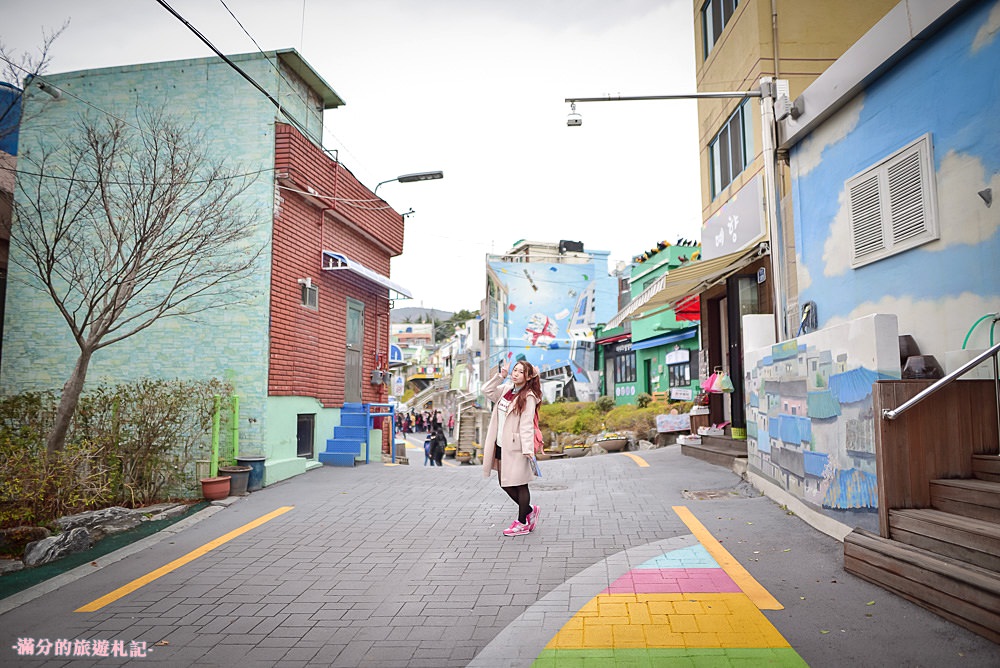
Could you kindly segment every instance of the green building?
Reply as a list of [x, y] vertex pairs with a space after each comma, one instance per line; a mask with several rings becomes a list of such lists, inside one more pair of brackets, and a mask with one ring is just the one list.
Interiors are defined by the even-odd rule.
[[[630, 318], [634, 310], [625, 305], [598, 333], [597, 341], [604, 383], [603, 394], [614, 397], [616, 404], [633, 404], [639, 394], [661, 395], [677, 400], [691, 400], [696, 393], [698, 373], [699, 327], [699, 300], [695, 297], [676, 310], [668, 308], [637, 318]], [[643, 294], [648, 291], [657, 292], [669, 281], [669, 272], [685, 265], [697, 256], [701, 246], [690, 242], [680, 242], [673, 246], [664, 242], [634, 259], [628, 277], [630, 304], [646, 303]]]

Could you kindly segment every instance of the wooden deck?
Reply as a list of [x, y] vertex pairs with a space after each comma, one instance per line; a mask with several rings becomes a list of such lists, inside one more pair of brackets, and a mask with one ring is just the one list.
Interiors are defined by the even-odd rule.
[[747, 444], [745, 440], [735, 440], [728, 436], [701, 436], [702, 443], [698, 445], [681, 445], [681, 451], [684, 455], [694, 457], [715, 465], [731, 468], [737, 460], [747, 461]]
[[[996, 421], [996, 402], [992, 381], [956, 381], [893, 422], [876, 419], [876, 453], [880, 500], [880, 536], [858, 529], [844, 539], [845, 570], [881, 586], [991, 640], [1000, 643], [1000, 444]], [[883, 408], [894, 408], [929, 385], [931, 381], [878, 381], [873, 388], [874, 414], [880, 416]]]

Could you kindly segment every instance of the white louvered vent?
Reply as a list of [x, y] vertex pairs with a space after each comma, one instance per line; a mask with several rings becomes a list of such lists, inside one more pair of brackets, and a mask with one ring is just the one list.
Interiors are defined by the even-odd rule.
[[853, 252], [852, 267], [859, 267], [936, 239], [939, 235], [936, 212], [936, 201], [930, 135], [927, 134], [894, 153], [879, 163], [848, 180], [847, 185], [850, 203], [850, 220]]
[[879, 180], [876, 174], [855, 185], [850, 188], [851, 220], [854, 243], [854, 254], [856, 258], [880, 251], [884, 248], [883, 240], [881, 203], [879, 193]]

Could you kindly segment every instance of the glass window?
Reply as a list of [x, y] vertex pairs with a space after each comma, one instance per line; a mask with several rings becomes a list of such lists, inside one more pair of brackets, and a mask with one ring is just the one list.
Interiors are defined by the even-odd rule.
[[634, 351], [617, 357], [615, 363], [615, 383], [628, 383], [636, 381], [636, 357]]
[[729, 23], [739, 4], [739, 0], [707, 0], [702, 7], [701, 13], [704, 47], [703, 57], [707, 58], [725, 27]]
[[668, 365], [669, 382], [670, 388], [686, 386], [690, 385], [691, 381], [691, 370], [690, 363], [683, 363]]
[[306, 307], [313, 310], [318, 310], [318, 286], [310, 284], [302, 283], [301, 286], [301, 304]]
[[718, 134], [710, 143], [712, 194], [713, 199], [735, 179], [748, 165], [753, 157], [753, 130], [750, 100], [745, 100], [726, 121]]

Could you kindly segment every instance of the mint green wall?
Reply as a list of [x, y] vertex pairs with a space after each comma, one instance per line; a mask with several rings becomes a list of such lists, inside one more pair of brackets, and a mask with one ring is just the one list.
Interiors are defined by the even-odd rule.
[[[74, 96], [128, 120], [135, 117], [136, 104], [157, 108], [203, 132], [210, 154], [248, 171], [265, 170], [243, 198], [257, 214], [256, 234], [246, 240], [247, 248], [265, 248], [257, 271], [239, 288], [251, 297], [239, 305], [207, 310], [192, 318], [165, 318], [134, 336], [95, 353], [86, 384], [125, 382], [143, 377], [194, 379], [221, 377], [233, 383], [240, 398], [240, 440], [242, 452], [258, 451], [269, 457], [269, 483], [304, 470], [304, 464], [295, 457], [295, 406], [267, 399], [271, 223], [274, 207], [274, 126], [276, 111], [269, 101], [223, 62], [214, 58], [112, 68], [47, 76], [47, 81], [66, 92], [56, 101], [31, 86], [26, 104], [26, 122], [20, 133], [21, 154], [37, 149], [40, 141], [57, 142], [74, 130], [74, 121], [82, 114], [98, 114]], [[67, 326], [46, 294], [28, 288], [17, 265], [18, 249], [12, 242], [7, 296], [0, 392], [6, 394], [29, 390], [61, 389], [79, 353]], [[240, 65], [262, 83], [277, 76], [271, 64], [259, 55], [240, 58]], [[336, 411], [326, 411], [317, 424], [332, 423]]]
[[[634, 404], [637, 396], [643, 392], [667, 392], [671, 389], [665, 356], [676, 348], [693, 350], [692, 357], [696, 359], [699, 339], [696, 338], [635, 351], [636, 363], [636, 382], [632, 384], [619, 384], [619, 387], [634, 385], [635, 392], [616, 396], [616, 404]], [[696, 246], [668, 246], [654, 255], [644, 263], [635, 265], [631, 272], [631, 294], [634, 299], [653, 281], [669, 271], [685, 264], [680, 261], [681, 256], [688, 258], [700, 248]], [[665, 310], [648, 317], [631, 320], [631, 339], [634, 344], [675, 331], [690, 328], [698, 323], [688, 321], [678, 321], [673, 310]], [[648, 382], [645, 363], [648, 359], [651, 367]], [[681, 386], [692, 390], [696, 384], [696, 378], [692, 378], [692, 384]]]
[[[303, 472], [317, 461], [316, 456], [325, 449], [327, 439], [332, 438], [334, 427], [340, 424], [340, 408], [324, 408], [316, 399], [309, 397], [272, 396], [267, 399], [267, 438], [263, 452], [267, 454], [265, 483], [275, 482]], [[311, 460], [297, 456], [297, 418], [299, 414], [315, 414], [314, 456]]]

